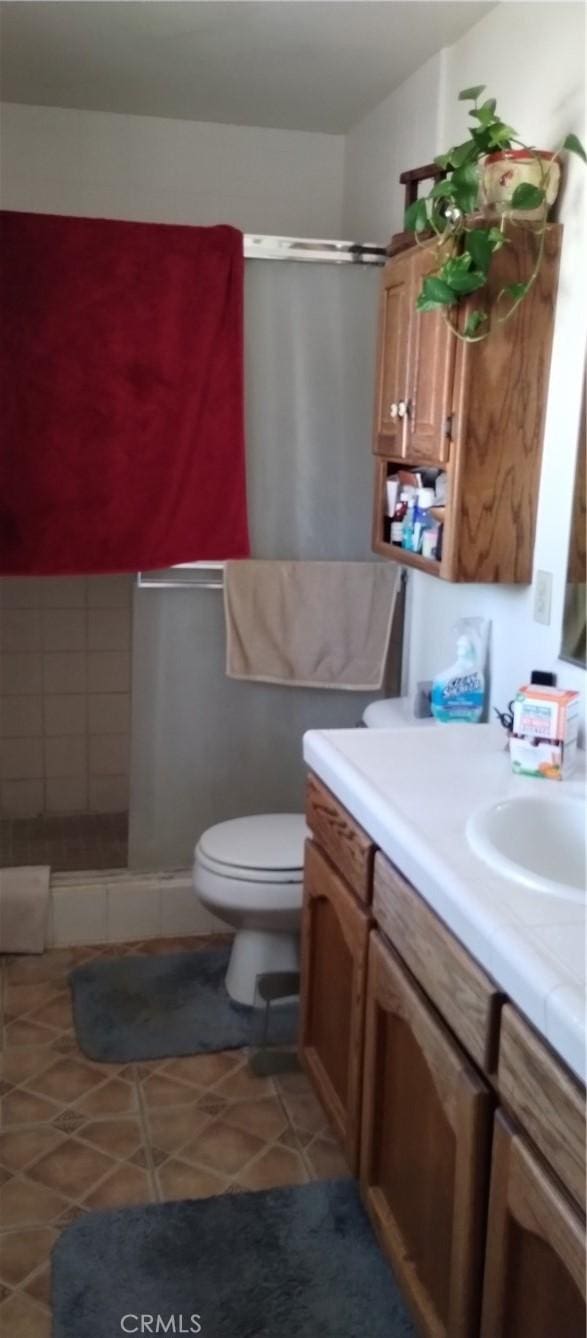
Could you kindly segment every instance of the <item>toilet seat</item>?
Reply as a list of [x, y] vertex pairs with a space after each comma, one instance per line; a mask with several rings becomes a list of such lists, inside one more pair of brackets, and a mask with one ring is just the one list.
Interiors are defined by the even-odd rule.
[[303, 866], [294, 869], [284, 870], [275, 870], [234, 865], [212, 860], [204, 854], [198, 845], [195, 851], [195, 858], [199, 866], [220, 877], [231, 881], [267, 884], [300, 884], [303, 879]]
[[267, 883], [301, 883], [303, 874], [304, 842], [309, 833], [303, 816], [299, 814], [271, 814], [239, 818], [215, 825], [204, 832], [195, 849], [195, 860], [211, 873], [236, 881]]

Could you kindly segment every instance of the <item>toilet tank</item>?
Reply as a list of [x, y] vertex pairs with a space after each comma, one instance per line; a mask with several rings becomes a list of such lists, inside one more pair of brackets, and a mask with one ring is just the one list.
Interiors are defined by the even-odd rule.
[[363, 724], [369, 729], [381, 729], [404, 728], [408, 726], [428, 727], [436, 723], [433, 717], [418, 718], [414, 716], [412, 700], [406, 697], [377, 699], [366, 706], [363, 716]]

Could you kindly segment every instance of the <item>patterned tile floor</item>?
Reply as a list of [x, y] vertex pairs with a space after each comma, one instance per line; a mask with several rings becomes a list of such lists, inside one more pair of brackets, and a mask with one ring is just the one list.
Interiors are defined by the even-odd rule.
[[70, 871], [127, 867], [128, 813], [114, 813], [110, 814], [84, 814], [69, 816], [39, 816], [31, 819], [0, 819], [0, 867], [18, 867], [30, 864], [49, 864], [54, 871]]
[[3, 958], [2, 967], [3, 1046], [0, 1058], [0, 1332], [15, 1338], [49, 1338], [51, 1325], [49, 1305], [49, 1254], [60, 1229], [80, 1214], [96, 1209], [300, 1183], [346, 1173], [346, 1163], [303, 1074], [290, 1074], [274, 1079], [253, 1077], [243, 1050], [132, 1065], [96, 1064], [86, 1059], [75, 1043], [67, 975], [74, 964], [97, 957], [158, 952], [208, 946], [213, 939], [155, 941], [112, 947], [49, 951], [40, 957]]

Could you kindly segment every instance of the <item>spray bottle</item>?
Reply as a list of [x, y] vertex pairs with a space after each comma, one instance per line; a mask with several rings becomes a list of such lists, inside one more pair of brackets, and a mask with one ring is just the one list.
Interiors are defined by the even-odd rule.
[[454, 629], [457, 634], [457, 658], [453, 664], [434, 678], [431, 693], [431, 708], [433, 716], [440, 722], [478, 723], [482, 719], [485, 703], [485, 677], [484, 670], [488, 625], [485, 619], [478, 618], [464, 618], [457, 621]]

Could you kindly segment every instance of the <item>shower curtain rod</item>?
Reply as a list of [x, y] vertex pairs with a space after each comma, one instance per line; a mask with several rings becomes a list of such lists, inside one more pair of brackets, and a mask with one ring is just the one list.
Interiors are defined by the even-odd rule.
[[244, 234], [243, 247], [245, 259], [294, 260], [304, 262], [323, 262], [340, 264], [383, 265], [387, 257], [386, 249], [369, 243], [359, 243], [344, 241], [286, 237], [252, 234]]

